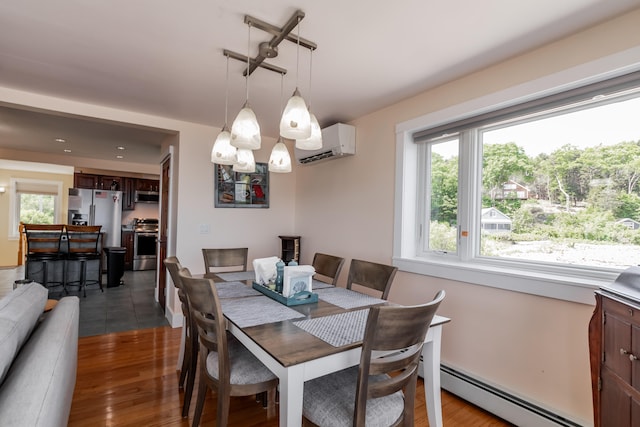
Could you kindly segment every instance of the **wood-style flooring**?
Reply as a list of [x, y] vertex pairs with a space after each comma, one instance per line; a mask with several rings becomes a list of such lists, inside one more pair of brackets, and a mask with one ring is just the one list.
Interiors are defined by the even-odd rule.
[[[189, 419], [182, 419], [181, 414], [183, 392], [178, 389], [179, 374], [176, 367], [179, 350], [181, 329], [166, 327], [160, 327], [79, 338], [77, 380], [68, 427], [85, 426], [189, 426], [192, 418], [195, 405], [195, 390]], [[512, 425], [462, 400], [443, 390], [442, 399], [444, 426], [449, 427], [463, 426], [467, 427], [510, 426]], [[258, 426], [275, 427], [279, 424], [277, 417], [267, 420], [266, 412], [254, 397], [232, 397], [229, 427], [247, 427]], [[203, 414], [201, 426], [215, 426], [216, 398], [209, 392]], [[416, 402], [416, 426], [428, 426], [423, 392], [418, 392]], [[423, 390], [422, 380], [419, 378], [418, 391]]]

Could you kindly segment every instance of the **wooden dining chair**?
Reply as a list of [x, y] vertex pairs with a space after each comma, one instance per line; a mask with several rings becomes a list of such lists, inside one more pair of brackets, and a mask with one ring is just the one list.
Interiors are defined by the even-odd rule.
[[[103, 293], [102, 280], [102, 253], [101, 240], [102, 236], [101, 231], [102, 226], [90, 226], [66, 225], [66, 231], [68, 250], [65, 266], [65, 290], [70, 285], [77, 285], [83, 292], [83, 296], [86, 297], [86, 285], [97, 284]], [[90, 279], [87, 275], [87, 263], [91, 261], [97, 261], [97, 272], [95, 277]], [[79, 265], [78, 280], [69, 280], [69, 266], [75, 263]]]
[[247, 271], [248, 255], [248, 248], [203, 248], [202, 250], [205, 266], [205, 277], [218, 272], [243, 271]]
[[[25, 279], [33, 280], [39, 282], [47, 289], [50, 285], [59, 286], [63, 286], [64, 282], [63, 263], [65, 255], [62, 246], [62, 237], [64, 230], [64, 224], [23, 224], [23, 228], [26, 242], [26, 252]], [[59, 269], [60, 273], [60, 280], [52, 280], [53, 272], [52, 267], [57, 264], [63, 267]], [[36, 277], [36, 272], [33, 267], [38, 264], [42, 264], [42, 277]]]
[[368, 427], [397, 426], [414, 426], [414, 411], [418, 368], [423, 345], [430, 324], [445, 295], [445, 291], [439, 291], [431, 302], [414, 306], [375, 306], [370, 308], [363, 340], [363, 346], [359, 365], [329, 375], [305, 382], [303, 402], [304, 425], [335, 427], [344, 426]]
[[198, 345], [197, 327], [194, 318], [191, 314], [188, 299], [184, 290], [179, 272], [182, 267], [177, 257], [173, 256], [164, 259], [164, 264], [168, 271], [175, 286], [178, 290], [178, 294], [184, 318], [183, 329], [183, 335], [184, 339], [183, 348], [183, 355], [179, 380], [179, 389], [185, 389], [182, 412], [182, 416], [186, 418], [188, 414], [193, 392], [197, 367]]
[[278, 384], [278, 378], [265, 366], [241, 343], [226, 330], [226, 321], [223, 314], [213, 279], [203, 278], [192, 278], [188, 269], [182, 268], [179, 273], [198, 331], [200, 344], [199, 361], [199, 384], [195, 410], [192, 426], [198, 427], [203, 408], [207, 389], [208, 388], [215, 392], [217, 400], [217, 426], [223, 427], [228, 424], [230, 396], [245, 396], [268, 392], [268, 404], [267, 417], [275, 415], [275, 391]]
[[352, 289], [352, 285], [355, 284], [382, 292], [381, 298], [386, 300], [398, 268], [390, 265], [375, 263], [367, 261], [352, 259], [350, 266], [347, 282], [346, 289]]
[[[335, 256], [322, 253], [315, 253], [312, 264], [315, 270], [316, 275], [324, 276], [332, 281], [326, 281], [334, 286], [336, 286], [340, 272], [341, 272], [345, 259], [340, 257]], [[320, 277], [316, 279], [323, 281]]]

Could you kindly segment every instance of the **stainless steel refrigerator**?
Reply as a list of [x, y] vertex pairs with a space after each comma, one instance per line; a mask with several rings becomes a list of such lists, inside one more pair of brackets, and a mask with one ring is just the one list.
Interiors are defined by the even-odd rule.
[[82, 189], [73, 188], [69, 189], [68, 212], [68, 224], [77, 225], [101, 225], [103, 234], [103, 247], [121, 247], [122, 191]]

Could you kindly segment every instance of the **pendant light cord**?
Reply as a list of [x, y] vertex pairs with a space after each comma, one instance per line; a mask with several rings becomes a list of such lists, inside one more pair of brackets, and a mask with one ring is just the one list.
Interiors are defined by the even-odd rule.
[[250, 59], [250, 45], [251, 23], [249, 23], [248, 26], [248, 36], [247, 55], [247, 59], [246, 80], [246, 102], [248, 102], [249, 98], [249, 81]]
[[309, 80], [309, 89], [308, 98], [309, 102], [308, 103], [309, 107], [311, 106], [312, 94], [312, 80], [313, 60], [313, 49], [310, 49], [310, 59]]
[[228, 120], [228, 101], [229, 73], [229, 57], [227, 54], [226, 59], [226, 79], [225, 100], [225, 126], [227, 126]]
[[300, 23], [301, 21], [299, 16], [298, 15], [297, 22], [297, 45], [296, 76], [296, 87], [298, 87], [299, 83], [299, 58], [300, 38]]

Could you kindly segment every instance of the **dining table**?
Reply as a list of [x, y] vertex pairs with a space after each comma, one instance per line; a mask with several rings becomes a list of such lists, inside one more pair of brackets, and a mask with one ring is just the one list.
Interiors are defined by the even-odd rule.
[[[288, 427], [301, 426], [302, 420], [304, 383], [309, 380], [348, 368], [359, 364], [368, 310], [371, 306], [393, 304], [385, 300], [366, 294], [331, 285], [317, 280], [312, 280], [313, 293], [318, 294], [318, 301], [313, 303], [287, 306], [265, 295], [252, 287], [256, 275], [251, 271], [244, 272], [212, 273], [204, 275], [214, 280], [229, 332], [236, 338], [279, 378], [279, 425]], [[440, 358], [442, 326], [451, 320], [444, 316], [435, 315], [426, 336], [422, 351], [422, 362], [419, 374], [423, 377], [427, 414], [430, 426], [439, 427], [443, 425], [442, 419], [440, 381]]]

